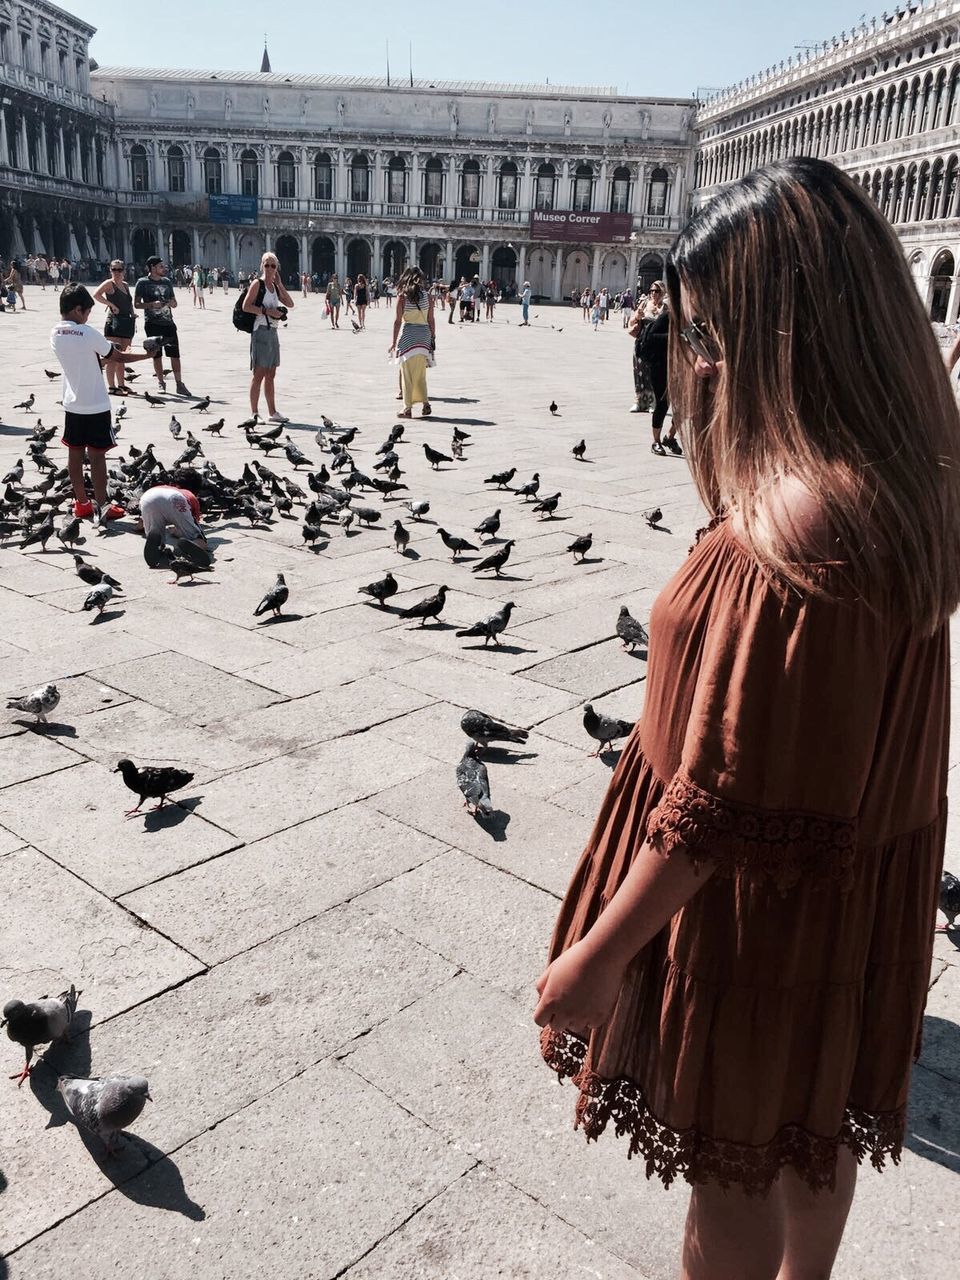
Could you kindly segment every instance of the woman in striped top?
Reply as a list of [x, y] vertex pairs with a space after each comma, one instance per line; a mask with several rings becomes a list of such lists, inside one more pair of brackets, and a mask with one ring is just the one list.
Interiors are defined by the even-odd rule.
[[418, 267], [405, 269], [397, 285], [397, 300], [392, 343], [388, 354], [394, 354], [400, 368], [404, 407], [399, 417], [412, 418], [412, 404], [422, 403], [422, 416], [429, 416], [432, 412], [427, 392], [426, 370], [434, 365], [435, 331], [434, 304], [425, 285], [423, 275]]

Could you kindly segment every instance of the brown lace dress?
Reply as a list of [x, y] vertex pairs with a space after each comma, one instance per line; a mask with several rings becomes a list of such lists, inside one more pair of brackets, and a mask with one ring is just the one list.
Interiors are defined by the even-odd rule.
[[[550, 951], [551, 960], [584, 935], [620, 885], [645, 838], [659, 854], [715, 863], [718, 870], [632, 962], [609, 1023], [587, 1035], [543, 1029], [540, 1048], [547, 1063], [579, 1088], [575, 1122], [595, 1139], [610, 1122], [667, 1186], [677, 1176], [766, 1192], [784, 1164], [792, 1166], [814, 1189], [833, 1185], [838, 1143], [879, 1167], [900, 1155], [911, 1063], [919, 1047], [943, 854], [949, 703], [949, 644], [946, 624], [931, 637], [920, 636], [893, 610], [787, 592], [770, 580], [724, 520], [705, 534], [656, 603], [651, 615], [648, 685], [643, 716], [628, 740], [561, 908]], [[839, 574], [840, 566], [824, 564], [815, 573]]]

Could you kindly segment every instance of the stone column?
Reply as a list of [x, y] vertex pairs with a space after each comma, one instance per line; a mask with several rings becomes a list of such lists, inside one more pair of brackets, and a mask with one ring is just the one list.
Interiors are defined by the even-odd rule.
[[570, 173], [569, 159], [564, 159], [562, 163], [560, 182], [560, 192], [558, 202], [557, 200], [558, 207], [570, 209], [573, 207]]
[[561, 288], [563, 264], [563, 248], [562, 244], [558, 244], [556, 248], [551, 295], [553, 301], [558, 301], [562, 300], [561, 293]]
[[422, 202], [422, 193], [420, 189], [421, 180], [419, 169], [419, 154], [415, 152], [411, 154], [410, 183], [407, 194], [407, 206], [419, 207]]
[[[203, 162], [198, 154], [197, 147], [194, 143], [190, 141], [188, 155], [189, 171], [187, 177], [188, 189], [191, 193], [199, 195], [204, 194], [204, 181]], [[225, 169], [230, 166], [224, 164]]]
[[196, 226], [191, 228], [192, 251], [193, 255], [193, 263], [197, 264], [201, 263], [201, 252], [199, 230]]
[[481, 280], [485, 282], [489, 280], [490, 276], [490, 267], [491, 247], [488, 242], [484, 242], [481, 246], [481, 257], [480, 272]]
[[410, 237], [408, 244], [408, 255], [407, 266], [414, 266], [418, 265], [416, 242], [415, 237]]
[[482, 193], [481, 206], [491, 211], [495, 208], [496, 200], [496, 185], [494, 163], [494, 159], [492, 155], [487, 157], [486, 168], [486, 180], [485, 189]]
[[601, 268], [601, 250], [600, 246], [595, 246], [593, 254], [593, 258], [591, 272], [591, 289], [595, 291], [599, 288]]
[[524, 161], [520, 185], [519, 211], [528, 212], [533, 208], [533, 200], [531, 186], [531, 160], [527, 157]]
[[630, 250], [628, 260], [628, 275], [627, 284], [630, 290], [634, 291], [636, 287], [638, 260], [638, 248], [634, 245]]
[[635, 217], [642, 217], [645, 210], [645, 188], [646, 184], [645, 167], [642, 163], [638, 168], [633, 192], [632, 207], [632, 212]]
[[444, 248], [444, 277], [448, 282], [453, 278], [454, 262], [454, 256], [453, 243], [448, 239]]
[[234, 228], [228, 228], [228, 241], [229, 269], [232, 275], [235, 279], [238, 269], [237, 246], [237, 236]]
[[523, 281], [526, 279], [526, 264], [527, 248], [526, 244], [521, 244], [518, 253], [517, 274], [516, 285], [518, 293], [522, 290]]
[[374, 233], [373, 240], [371, 270], [371, 276], [380, 279], [382, 274], [382, 242], [380, 234]]
[[223, 166], [223, 193], [228, 194], [237, 193], [236, 174], [233, 145], [228, 142], [220, 147], [224, 157]]
[[310, 272], [310, 251], [308, 232], [304, 231], [299, 235], [300, 245], [300, 272]]
[[29, 170], [29, 149], [26, 116], [22, 111], [19, 118], [20, 139], [20, 169]]
[[604, 211], [610, 208], [610, 198], [607, 190], [608, 178], [608, 164], [607, 159], [601, 160], [599, 183], [595, 190], [592, 205], [593, 211]]
[[6, 120], [6, 112], [1, 102], [0, 105], [0, 165], [9, 166], [9, 155]]
[[342, 232], [337, 232], [335, 237], [336, 245], [336, 272], [341, 283], [345, 277], [345, 249], [344, 236]]
[[[64, 133], [62, 126], [58, 126], [56, 138], [57, 162], [57, 171], [59, 175], [65, 177], [67, 172], [66, 165], [66, 151]], [[74, 163], [73, 168], [74, 179], [79, 181], [80, 177], [79, 168]]]
[[47, 174], [51, 173], [50, 166], [50, 159], [48, 149], [46, 123], [41, 115], [39, 122], [39, 159], [40, 169], [42, 173]]
[[[335, 199], [344, 202], [342, 208], [349, 199], [348, 178], [345, 154], [343, 148], [339, 148], [337, 152], [337, 165]], [[340, 277], [340, 268], [338, 264], [337, 273]]]
[[[301, 201], [310, 199], [311, 194], [310, 173], [310, 169], [307, 158], [307, 147], [301, 147], [299, 151], [299, 183], [298, 196]], [[301, 270], [306, 270], [306, 267], [302, 265]]]
[[445, 203], [448, 209], [454, 209], [459, 206], [460, 198], [457, 186], [457, 156], [451, 155], [448, 162], [448, 185], [447, 196]]
[[[78, 180], [83, 180], [82, 152], [80, 135], [75, 132], [72, 139], [74, 154], [74, 173]], [[91, 185], [96, 185], [95, 148], [95, 143], [91, 138], [88, 148], [88, 169]]]
[[262, 189], [261, 194], [267, 197], [276, 197], [276, 168], [271, 155], [269, 146], [265, 146], [262, 167]]

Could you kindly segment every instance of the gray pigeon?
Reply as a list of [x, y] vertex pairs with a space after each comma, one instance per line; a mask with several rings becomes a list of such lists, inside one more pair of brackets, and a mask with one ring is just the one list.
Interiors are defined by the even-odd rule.
[[382, 609], [385, 601], [398, 592], [398, 584], [391, 572], [387, 571], [383, 578], [358, 588], [358, 593], [365, 594], [376, 600]]
[[567, 550], [573, 553], [574, 562], [576, 563], [578, 554], [582, 562], [592, 545], [592, 532], [574, 539], [573, 543], [568, 545]]
[[109, 1155], [115, 1154], [117, 1134], [132, 1124], [140, 1115], [147, 1101], [152, 1101], [147, 1079], [137, 1075], [112, 1074], [103, 1077], [87, 1078], [59, 1077], [57, 1087], [70, 1114], [78, 1124], [104, 1140]]
[[122, 591], [121, 584], [114, 578], [99, 568], [84, 561], [79, 553], [74, 553], [75, 569], [77, 576], [89, 586], [95, 586], [105, 581], [116, 591]]
[[394, 522], [394, 541], [397, 552], [404, 555], [410, 539], [410, 534], [398, 518]]
[[540, 477], [539, 472], [535, 472], [530, 481], [516, 489], [514, 491], [517, 496], [523, 496], [525, 501], [537, 495], [540, 484]]
[[410, 511], [414, 519], [420, 520], [430, 511], [430, 505], [429, 501], [423, 500], [411, 501], [404, 504]]
[[461, 719], [460, 725], [463, 732], [480, 746], [485, 747], [492, 741], [504, 741], [519, 744], [525, 743], [528, 738], [528, 731], [521, 729], [513, 729], [480, 711], [472, 709], [465, 712]]
[[282, 607], [288, 600], [289, 590], [286, 584], [284, 575], [279, 573], [274, 585], [264, 596], [254, 611], [254, 616], [260, 617], [270, 610], [276, 618], [282, 616]]
[[83, 606], [83, 611], [92, 611], [95, 607], [101, 616], [105, 607], [113, 596], [115, 590], [108, 582], [103, 581], [89, 592], [84, 601]]
[[509, 624], [511, 614], [514, 607], [514, 602], [508, 600], [501, 609], [474, 624], [470, 627], [456, 632], [456, 637], [484, 637], [484, 647], [486, 648], [489, 640], [493, 640], [496, 646], [500, 647], [499, 634], [503, 632]]
[[488, 814], [492, 812], [492, 805], [488, 773], [485, 765], [479, 757], [479, 748], [476, 742], [469, 742], [456, 768], [456, 779], [460, 790], [464, 797], [464, 803], [471, 814]]
[[382, 513], [378, 510], [374, 508], [364, 507], [355, 507], [354, 512], [359, 522], [369, 526], [378, 521], [382, 518]]
[[49, 683], [36, 689], [31, 693], [22, 697], [12, 697], [7, 700], [7, 709], [15, 709], [37, 717], [36, 723], [46, 723], [47, 714], [53, 711], [60, 701], [60, 692], [55, 684]]
[[634, 728], [634, 723], [596, 712], [592, 705], [588, 703], [584, 708], [583, 725], [587, 733], [599, 743], [598, 749], [589, 755], [597, 758], [604, 749], [611, 748], [614, 740], [628, 736]]
[[500, 577], [500, 571], [506, 563], [515, 544], [515, 540], [508, 540], [494, 552], [470, 567], [472, 572], [476, 573], [493, 569], [496, 575]]
[[31, 1060], [37, 1045], [68, 1039], [69, 1028], [76, 1011], [79, 994], [72, 984], [70, 989], [55, 997], [43, 996], [39, 1000], [26, 1003], [18, 999], [9, 1000], [3, 1007], [3, 1018], [0, 1022], [0, 1028], [6, 1027], [9, 1039], [23, 1047], [26, 1055], [25, 1065], [21, 1072], [9, 1078], [18, 1080], [18, 1088], [31, 1073]]
[[556, 510], [562, 495], [561, 491], [557, 493], [541, 500], [534, 505], [533, 511], [541, 513], [541, 520], [545, 517], [552, 517]]
[[494, 484], [499, 488], [506, 488], [517, 472], [515, 467], [514, 467], [506, 471], [494, 474], [484, 480], [484, 484]]
[[450, 533], [446, 530], [438, 527], [437, 532], [441, 538], [445, 546], [453, 552], [452, 560], [456, 560], [463, 551], [476, 551], [478, 548], [464, 539]]
[[426, 597], [405, 609], [401, 610], [400, 616], [404, 618], [419, 618], [421, 628], [428, 619], [437, 618], [443, 610], [448, 589], [447, 585], [441, 585], [434, 594]]
[[478, 534], [493, 539], [499, 530], [501, 509], [496, 509], [492, 515], [485, 518], [475, 527], [473, 531]]
[[623, 643], [622, 647], [632, 652], [638, 644], [646, 650], [649, 646], [649, 638], [646, 630], [641, 623], [631, 615], [627, 606], [621, 605], [616, 625], [616, 633]]

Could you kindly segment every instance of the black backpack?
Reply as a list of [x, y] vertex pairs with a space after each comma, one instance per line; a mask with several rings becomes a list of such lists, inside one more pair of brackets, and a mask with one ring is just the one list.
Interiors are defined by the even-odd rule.
[[[252, 335], [257, 315], [243, 311], [243, 304], [248, 290], [244, 289], [239, 295], [232, 312], [232, 321], [235, 329]], [[259, 284], [256, 302], [256, 306], [261, 306], [265, 292], [265, 283], [261, 280]]]

